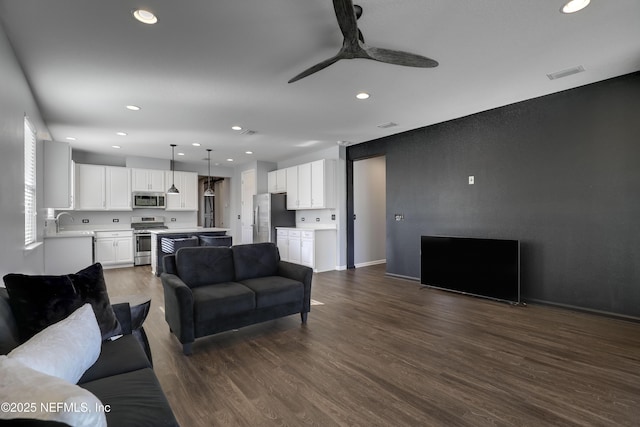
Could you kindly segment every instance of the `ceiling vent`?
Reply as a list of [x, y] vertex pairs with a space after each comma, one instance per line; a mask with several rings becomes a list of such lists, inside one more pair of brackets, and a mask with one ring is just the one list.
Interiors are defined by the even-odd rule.
[[584, 67], [580, 65], [580, 66], [573, 67], [569, 69], [564, 70], [549, 74], [547, 74], [547, 77], [551, 80], [553, 80], [565, 77], [585, 71]]
[[242, 135], [253, 135], [257, 132], [252, 130], [246, 129], [239, 133]]
[[382, 124], [376, 126], [379, 128], [380, 128], [384, 129], [393, 127], [398, 126], [398, 124], [393, 122], [389, 122]]

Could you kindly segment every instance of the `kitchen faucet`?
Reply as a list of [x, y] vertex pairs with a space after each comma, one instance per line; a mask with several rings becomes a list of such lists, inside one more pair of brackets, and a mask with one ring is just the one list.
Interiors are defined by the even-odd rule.
[[60, 223], [60, 219], [64, 214], [68, 215], [73, 223], [74, 219], [72, 215], [70, 213], [63, 211], [64, 212], [60, 212], [55, 218], [56, 228], [56, 233], [59, 233]]

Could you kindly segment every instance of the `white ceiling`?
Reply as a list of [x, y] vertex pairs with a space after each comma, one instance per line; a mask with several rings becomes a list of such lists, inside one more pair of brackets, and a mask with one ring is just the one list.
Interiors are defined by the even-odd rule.
[[[53, 140], [75, 137], [72, 148], [113, 155], [170, 158], [170, 143], [178, 144], [176, 151], [186, 153], [180, 161], [200, 161], [207, 156], [204, 148], [213, 148], [212, 159], [217, 162], [233, 157], [235, 165], [252, 160], [279, 161], [331, 146], [340, 141], [358, 143], [640, 70], [640, 0], [592, 0], [590, 7], [569, 16], [558, 12], [564, 0], [358, 0], [365, 12], [358, 23], [369, 45], [412, 52], [436, 59], [440, 65], [432, 69], [403, 67], [361, 59], [344, 60], [290, 85], [286, 81], [310, 66], [334, 55], [343, 41], [330, 0], [54, 0], [0, 0], [0, 19], [35, 94]], [[140, 7], [154, 11], [160, 20], [155, 26], [143, 25], [132, 18], [131, 10]], [[551, 81], [546, 74], [571, 68], [582, 64], [586, 72]], [[256, 133], [250, 136], [230, 129], [237, 124]], [[365, 102], [354, 97], [360, 90], [372, 94]], [[142, 110], [134, 113], [125, 109], [126, 104], [140, 105]], [[384, 129], [377, 126], [394, 121], [398, 126]], [[124, 137], [115, 136], [119, 130], [129, 133]]]

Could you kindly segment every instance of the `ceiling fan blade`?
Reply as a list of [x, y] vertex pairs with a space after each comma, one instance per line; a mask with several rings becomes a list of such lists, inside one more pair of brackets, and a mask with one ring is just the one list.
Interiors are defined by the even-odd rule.
[[341, 59], [343, 57], [339, 54], [335, 56], [319, 63], [307, 69], [294, 77], [287, 82], [292, 83], [297, 81], [312, 74], [321, 70], [331, 65]]
[[437, 61], [420, 55], [401, 51], [365, 46], [364, 49], [370, 59], [376, 60], [382, 62], [398, 65], [415, 67], [430, 68], [436, 67], [439, 65]]
[[356, 14], [352, 0], [333, 0], [334, 7], [338, 23], [344, 38], [351, 41], [357, 40], [358, 36], [358, 31]]

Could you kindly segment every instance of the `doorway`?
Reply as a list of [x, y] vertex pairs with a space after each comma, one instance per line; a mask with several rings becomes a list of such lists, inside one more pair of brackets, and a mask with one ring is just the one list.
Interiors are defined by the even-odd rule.
[[379, 156], [360, 160], [353, 161], [353, 264], [356, 268], [371, 265], [386, 263], [386, 156]]

